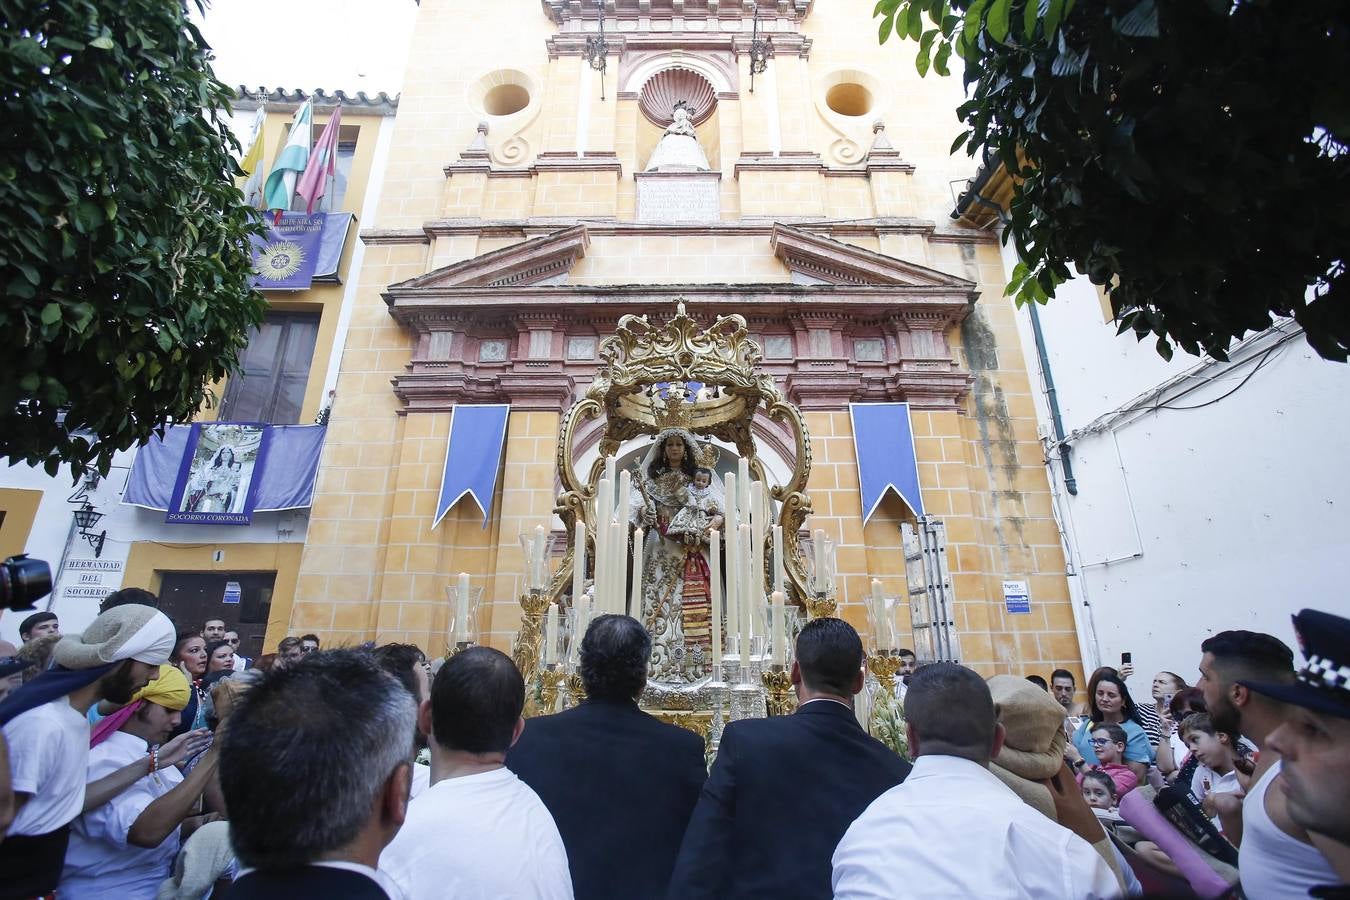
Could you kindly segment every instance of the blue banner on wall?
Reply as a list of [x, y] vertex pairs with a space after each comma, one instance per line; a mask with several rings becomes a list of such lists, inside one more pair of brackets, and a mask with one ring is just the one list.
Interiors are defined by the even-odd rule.
[[894, 491], [916, 516], [923, 516], [924, 512], [908, 403], [858, 403], [849, 405], [859, 474], [864, 523], [868, 520], [888, 491]]
[[275, 224], [268, 223], [266, 236], [251, 238], [254, 248], [254, 273], [251, 285], [260, 290], [304, 290], [310, 287], [319, 261], [321, 240], [327, 216], [323, 213], [308, 214], [288, 212]]
[[165, 521], [176, 524], [250, 525], [257, 497], [260, 473], [265, 462], [270, 434], [267, 426], [259, 424], [199, 423], [191, 426]]
[[450, 509], [466, 495], [473, 499], [483, 516], [483, 527], [486, 527], [502, 456], [507, 427], [509, 404], [497, 405], [456, 405], [453, 410], [442, 483], [432, 528], [436, 526]]

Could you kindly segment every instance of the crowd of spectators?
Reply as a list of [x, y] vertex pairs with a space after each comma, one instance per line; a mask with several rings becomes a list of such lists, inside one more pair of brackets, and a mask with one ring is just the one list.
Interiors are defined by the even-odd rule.
[[69, 898], [493, 898], [1010, 897], [1109, 898], [1214, 880], [1253, 899], [1345, 895], [1350, 859], [1350, 620], [1306, 609], [1294, 619], [1306, 657], [1297, 671], [1291, 649], [1268, 634], [1220, 631], [1198, 647], [1198, 683], [1160, 671], [1142, 705], [1131, 696], [1129, 663], [1094, 671], [1080, 706], [1074, 672], [1060, 668], [1043, 677], [982, 676], [956, 663], [907, 661], [900, 683], [909, 759], [868, 735], [854, 713], [854, 697], [867, 687], [862, 641], [846, 621], [826, 617], [806, 623], [797, 639], [790, 677], [799, 703], [793, 715], [730, 722], [709, 770], [702, 739], [640, 710], [652, 638], [632, 617], [604, 614], [590, 623], [579, 650], [585, 701], [561, 713], [524, 720], [527, 687], [511, 658], [490, 647], [468, 647], [431, 666], [420, 647], [399, 643], [324, 650], [315, 634], [288, 637], [256, 662], [238, 656], [239, 635], [219, 619], [177, 628], [142, 590], [112, 594], [82, 634], [65, 636], [49, 613], [22, 622], [23, 645], [0, 656], [0, 898]]

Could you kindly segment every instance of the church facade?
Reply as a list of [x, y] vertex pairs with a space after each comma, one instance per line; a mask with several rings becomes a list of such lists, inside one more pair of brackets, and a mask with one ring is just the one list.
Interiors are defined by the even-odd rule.
[[[961, 660], [987, 674], [1080, 670], [1080, 648], [1028, 379], [995, 237], [951, 223], [952, 185], [973, 175], [974, 161], [949, 154], [961, 92], [957, 79], [918, 78], [910, 48], [880, 47], [863, 7], [806, 0], [604, 0], [503, 0], [488, 5], [422, 0], [375, 215], [360, 223], [364, 250], [293, 599], [274, 602], [266, 642], [312, 630], [326, 643], [408, 641], [439, 655], [449, 641], [447, 587], [466, 571], [487, 597], [478, 621], [485, 642], [507, 650], [519, 625], [526, 566], [519, 536], [542, 526], [560, 535], [556, 449], [563, 416], [596, 374], [603, 343], [625, 314], [668, 320], [681, 300], [696, 320], [739, 313], [763, 354], [762, 368], [802, 412], [811, 437], [811, 517], [804, 528], [837, 542], [840, 613], [866, 632], [865, 596], [876, 578], [888, 595], [920, 600], [939, 588]], [[489, 496], [442, 502], [455, 409], [482, 404], [508, 408], [500, 465]], [[857, 409], [881, 404], [905, 417], [913, 446], [861, 448], [854, 430]], [[780, 423], [760, 416], [752, 431], [769, 472], [791, 471], [798, 449]], [[865, 493], [866, 465], [909, 465], [918, 489]], [[915, 582], [924, 565], [906, 564], [905, 532], [929, 535], [939, 584]], [[575, 441], [580, 464], [596, 459], [599, 430], [582, 430]], [[621, 456], [642, 452], [645, 437], [619, 449]]]

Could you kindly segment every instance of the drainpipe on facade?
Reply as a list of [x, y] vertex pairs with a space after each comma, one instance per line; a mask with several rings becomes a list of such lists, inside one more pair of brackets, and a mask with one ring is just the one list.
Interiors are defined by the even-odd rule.
[[1055, 442], [1055, 446], [1059, 451], [1060, 462], [1066, 490], [1071, 496], [1076, 496], [1078, 492], [1071, 461], [1071, 445], [1066, 442], [1058, 400], [1039, 317], [1039, 304], [1033, 301], [1028, 305], [1036, 350], [1045, 387], [1045, 393], [1051, 416]]

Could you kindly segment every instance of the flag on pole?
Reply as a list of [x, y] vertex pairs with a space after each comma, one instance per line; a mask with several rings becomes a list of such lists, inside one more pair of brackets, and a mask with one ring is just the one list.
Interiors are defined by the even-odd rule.
[[288, 139], [265, 182], [264, 191], [264, 208], [275, 215], [275, 219], [278, 223], [283, 212], [289, 210], [297, 179], [308, 163], [312, 122], [312, 101], [307, 100], [297, 112], [292, 123]]
[[247, 176], [242, 188], [247, 204], [256, 207], [261, 198], [263, 147], [263, 127], [266, 115], [264, 107], [260, 104], [254, 119], [246, 151], [240, 163], [241, 168]]
[[312, 215], [316, 202], [325, 195], [328, 179], [334, 176], [336, 167], [336, 154], [341, 114], [340, 104], [334, 110], [319, 139], [310, 155], [308, 163], [296, 186], [296, 194], [307, 201], [306, 212]]

